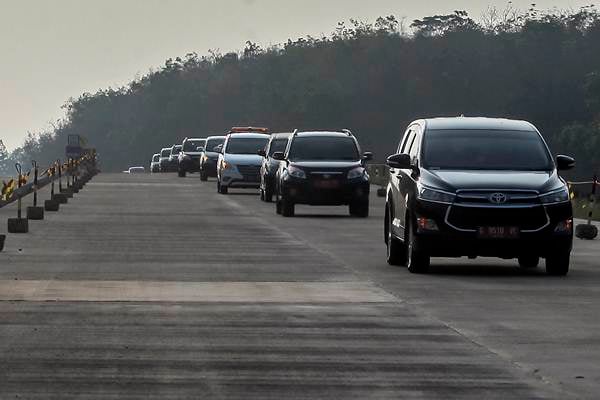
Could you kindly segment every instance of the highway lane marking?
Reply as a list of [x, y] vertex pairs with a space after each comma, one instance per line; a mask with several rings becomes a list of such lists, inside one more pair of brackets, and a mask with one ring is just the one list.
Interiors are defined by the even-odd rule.
[[191, 302], [214, 303], [382, 303], [397, 302], [397, 298], [367, 282], [165, 282], [143, 281], [75, 281], [53, 280], [0, 280], [0, 301], [58, 301], [103, 302]]

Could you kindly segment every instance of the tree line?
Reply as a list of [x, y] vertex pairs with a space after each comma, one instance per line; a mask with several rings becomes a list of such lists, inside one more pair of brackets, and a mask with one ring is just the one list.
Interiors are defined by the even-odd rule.
[[574, 176], [585, 178], [600, 169], [600, 16], [591, 5], [575, 11], [559, 12], [500, 10], [491, 9], [477, 22], [463, 11], [415, 20], [408, 28], [405, 22], [392, 16], [379, 18], [373, 24], [354, 20], [338, 25], [332, 34], [321, 37], [304, 37], [264, 49], [248, 41], [243, 51], [223, 54], [213, 51], [203, 56], [193, 53], [167, 60], [163, 66], [119, 88], [109, 88], [68, 100], [64, 106], [66, 116], [50, 129], [28, 137], [7, 159], [36, 160], [43, 163], [62, 157], [68, 134], [81, 134], [98, 150], [104, 171], [119, 171], [131, 165], [146, 165], [153, 153], [184, 138], [221, 134], [233, 125], [262, 125], [274, 130], [348, 128], [358, 136], [364, 150], [373, 151], [378, 162], [394, 152], [406, 125], [415, 118], [439, 116], [487, 116], [527, 119], [539, 128], [555, 153], [567, 153], [579, 159]]

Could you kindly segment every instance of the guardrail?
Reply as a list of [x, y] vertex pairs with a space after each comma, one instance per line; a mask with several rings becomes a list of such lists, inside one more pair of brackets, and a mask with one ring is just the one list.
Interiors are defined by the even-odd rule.
[[[17, 202], [17, 218], [8, 218], [8, 233], [26, 233], [30, 230], [28, 220], [44, 220], [44, 211], [59, 211], [59, 205], [67, 203], [69, 197], [73, 197], [73, 193], [78, 193], [91, 178], [98, 173], [96, 154], [93, 150], [76, 159], [70, 159], [63, 163], [59, 159], [51, 165], [40, 175], [38, 163], [32, 160], [32, 169], [25, 173], [20, 163], [15, 164], [17, 176], [6, 182], [2, 182], [2, 190], [0, 194], [0, 209], [12, 203]], [[44, 202], [44, 207], [38, 207], [38, 191], [51, 184], [50, 199]], [[22, 203], [24, 198], [33, 192], [33, 199], [32, 206], [27, 207], [27, 216], [23, 219], [22, 210]], [[6, 235], [0, 235], [0, 251], [3, 250]], [[55, 192], [55, 184], [58, 180], [58, 193]], [[62, 186], [65, 179], [66, 187]]]

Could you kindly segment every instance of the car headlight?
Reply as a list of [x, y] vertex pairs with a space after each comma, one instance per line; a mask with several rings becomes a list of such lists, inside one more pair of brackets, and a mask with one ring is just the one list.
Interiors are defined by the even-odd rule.
[[306, 173], [301, 169], [293, 166], [289, 166], [287, 170], [287, 173], [291, 176], [295, 178], [304, 179], [306, 178]]
[[221, 168], [225, 170], [232, 169], [233, 169], [233, 165], [230, 163], [224, 160], [222, 160], [221, 163]]
[[540, 195], [540, 199], [541, 203], [546, 204], [550, 204], [566, 202], [570, 201], [570, 195], [568, 189], [564, 187], [560, 189], [546, 194]]
[[347, 179], [356, 179], [367, 175], [366, 169], [362, 167], [356, 167], [348, 172], [347, 177]]
[[447, 192], [436, 190], [429, 188], [421, 186], [419, 189], [419, 196], [418, 194], [419, 199], [429, 201], [449, 204], [453, 203], [455, 198], [455, 194]]

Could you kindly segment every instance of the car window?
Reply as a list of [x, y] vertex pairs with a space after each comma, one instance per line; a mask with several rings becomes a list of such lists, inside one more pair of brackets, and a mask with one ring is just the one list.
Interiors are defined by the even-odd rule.
[[409, 155], [411, 156], [411, 160], [414, 162], [417, 160], [420, 148], [420, 137], [422, 137], [418, 134], [415, 134], [410, 148], [409, 151]]
[[214, 149], [218, 146], [223, 144], [225, 140], [225, 138], [213, 138], [215, 139], [211, 139], [207, 140], [206, 145], [206, 151], [213, 152], [217, 151]]
[[401, 144], [400, 148], [398, 149], [398, 153], [408, 153], [408, 149], [409, 150], [413, 140], [415, 132], [411, 129], [406, 132], [403, 142]]
[[282, 139], [276, 139], [272, 140], [270, 145], [269, 154], [267, 155], [271, 156], [276, 152], [284, 152], [286, 148], [288, 140], [289, 139], [286, 138]]
[[196, 152], [198, 147], [204, 147], [206, 140], [204, 139], [200, 139], [198, 140], [188, 140], [184, 142], [183, 147], [183, 151], [188, 152]]
[[539, 134], [535, 131], [468, 130], [434, 130], [426, 132], [424, 142], [423, 163], [426, 168], [437, 169], [466, 170], [516, 170], [546, 171], [554, 169], [554, 164], [546, 146]]
[[181, 151], [181, 146], [177, 146], [173, 148], [171, 152], [172, 155], [178, 155]]
[[161, 151], [161, 157], [169, 157], [171, 152], [171, 150], [170, 149], [166, 149]]
[[316, 136], [314, 137], [297, 137], [293, 139], [289, 153], [289, 159], [293, 161], [317, 161], [321, 160], [334, 161], [354, 161], [359, 160], [359, 153], [354, 139], [350, 137], [338, 137]]
[[234, 154], [251, 154], [256, 155], [259, 150], [265, 148], [269, 139], [267, 137], [263, 138], [258, 138], [247, 137], [243, 138], [229, 138], [227, 143], [227, 147], [225, 153]]
[[159, 161], [160, 156], [161, 155], [157, 154], [153, 156], [152, 161], [155, 162]]

